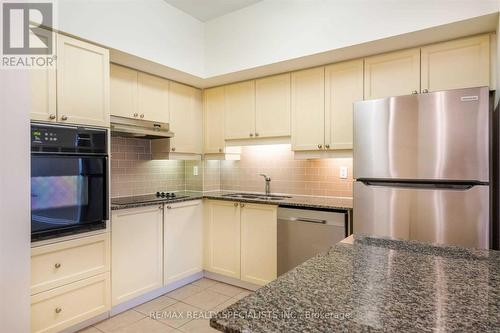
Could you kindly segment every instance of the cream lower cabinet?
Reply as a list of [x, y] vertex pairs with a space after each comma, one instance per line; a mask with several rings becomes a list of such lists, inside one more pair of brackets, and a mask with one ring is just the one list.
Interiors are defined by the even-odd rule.
[[420, 92], [420, 48], [406, 50], [388, 53], [365, 58], [364, 79], [364, 99], [371, 99], [402, 95], [406, 95]]
[[205, 252], [204, 268], [208, 271], [234, 278], [240, 279], [240, 208], [238, 202], [224, 201], [208, 200], [206, 206], [204, 234]]
[[225, 149], [224, 118], [224, 87], [217, 87], [204, 90], [203, 95], [203, 113], [204, 135], [204, 148], [203, 150], [205, 154], [220, 153], [224, 153]]
[[59, 332], [74, 325], [104, 313], [110, 309], [111, 298], [110, 281], [110, 255], [109, 232], [96, 235], [35, 247], [31, 250], [31, 332]]
[[422, 47], [421, 52], [421, 83], [422, 93], [442, 90], [473, 87], [486, 86], [490, 86], [490, 34], [485, 35], [475, 36]]
[[163, 206], [151, 206], [113, 211], [111, 223], [112, 275], [112, 306], [116, 305], [163, 286]]
[[174, 137], [170, 139], [170, 152], [194, 154], [201, 154], [203, 143], [203, 126], [202, 122], [203, 118], [201, 100], [201, 90], [185, 85], [179, 84], [174, 82], [170, 82], [169, 113], [170, 111], [170, 130], [175, 133]]
[[202, 271], [203, 269], [203, 207], [201, 199], [200, 201], [190, 201], [165, 205], [164, 210], [164, 284], [167, 285]]
[[205, 270], [262, 286], [276, 278], [277, 266], [277, 207], [272, 205], [248, 204], [229, 201], [208, 200], [206, 206], [205, 231]]
[[241, 222], [241, 260], [240, 279], [244, 281], [259, 285], [264, 285], [274, 280], [277, 276], [277, 207], [272, 205], [248, 204], [242, 204], [240, 215]]
[[57, 121], [67, 123], [110, 127], [109, 94], [109, 51], [101, 47], [63, 35], [57, 35]]

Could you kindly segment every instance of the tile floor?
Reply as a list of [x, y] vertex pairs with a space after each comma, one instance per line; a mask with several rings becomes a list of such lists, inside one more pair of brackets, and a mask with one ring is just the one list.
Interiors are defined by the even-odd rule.
[[209, 326], [209, 320], [210, 316], [234, 303], [240, 299], [251, 293], [251, 291], [205, 278], [203, 278], [192, 283], [108, 319], [98, 323], [79, 332], [80, 333], [162, 333], [177, 332], [191, 333], [218, 332]]

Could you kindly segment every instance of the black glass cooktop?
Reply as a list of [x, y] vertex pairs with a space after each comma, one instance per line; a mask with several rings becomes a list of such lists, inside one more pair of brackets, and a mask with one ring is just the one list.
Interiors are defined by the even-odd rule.
[[157, 192], [156, 194], [152, 194], [135, 196], [115, 198], [111, 198], [111, 203], [115, 205], [124, 205], [140, 203], [155, 202], [167, 202], [171, 200], [175, 200], [188, 197], [187, 195], [179, 195], [175, 193], [171, 192]]

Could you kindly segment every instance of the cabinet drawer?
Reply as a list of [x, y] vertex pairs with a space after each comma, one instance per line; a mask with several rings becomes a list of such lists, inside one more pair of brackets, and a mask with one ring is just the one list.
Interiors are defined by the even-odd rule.
[[110, 310], [110, 281], [109, 272], [79, 281], [35, 295], [31, 296], [31, 331], [39, 333], [57, 332]]
[[32, 248], [31, 261], [31, 293], [34, 294], [70, 283], [79, 280], [109, 271], [110, 267], [109, 233], [102, 234], [58, 243]]

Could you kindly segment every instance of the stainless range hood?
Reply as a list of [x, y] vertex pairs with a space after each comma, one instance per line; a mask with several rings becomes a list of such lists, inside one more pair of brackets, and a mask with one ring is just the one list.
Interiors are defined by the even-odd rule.
[[148, 139], [162, 139], [174, 137], [174, 133], [169, 130], [169, 124], [165, 123], [136, 119], [131, 119], [123, 117], [111, 116], [111, 135], [115, 136]]

